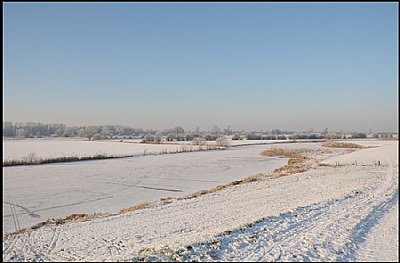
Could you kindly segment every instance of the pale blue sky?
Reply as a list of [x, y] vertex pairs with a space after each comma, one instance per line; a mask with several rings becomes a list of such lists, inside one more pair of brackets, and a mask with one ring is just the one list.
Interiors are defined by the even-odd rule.
[[398, 131], [398, 3], [7, 3], [3, 4], [3, 119], [7, 121], [31, 121], [83, 125], [116, 124], [155, 129], [171, 128], [179, 125], [190, 131], [198, 126], [204, 131], [216, 124], [223, 128], [230, 124], [233, 129], [261, 129], [322, 130], [327, 127], [331, 130], [386, 131]]

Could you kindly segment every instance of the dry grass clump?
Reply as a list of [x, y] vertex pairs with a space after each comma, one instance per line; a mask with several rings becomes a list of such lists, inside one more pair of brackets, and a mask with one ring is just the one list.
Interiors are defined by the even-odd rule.
[[202, 190], [191, 194], [191, 195], [184, 197], [177, 198], [177, 200], [182, 200], [195, 198], [203, 195], [213, 193], [227, 188], [230, 186], [238, 185], [253, 182], [258, 180], [259, 175], [256, 176], [250, 176], [245, 178], [241, 180], [237, 180], [227, 184], [221, 185], [219, 185], [214, 188], [207, 190]]
[[[192, 193], [188, 198], [188, 199], [198, 197], [202, 195], [203, 195], [214, 192], [216, 192], [212, 190], [214, 189], [209, 189], [211, 190], [202, 190]], [[182, 198], [185, 199], [187, 198]]]
[[21, 234], [26, 232], [29, 230], [27, 228], [23, 228], [18, 230], [14, 233], [18, 234]]
[[284, 175], [291, 174], [300, 173], [305, 171], [311, 167], [313, 161], [311, 157], [310, 158], [310, 154], [316, 150], [308, 149], [304, 148], [291, 150], [292, 149], [285, 149], [273, 147], [271, 149], [265, 150], [260, 153], [260, 155], [267, 156], [277, 156], [281, 157], [290, 158], [288, 161], [288, 165], [278, 168], [273, 171], [274, 174], [278, 174], [279, 176]]
[[38, 165], [42, 164], [59, 163], [70, 162], [83, 161], [92, 160], [107, 159], [120, 158], [129, 157], [127, 156], [107, 156], [106, 154], [102, 153], [98, 153], [92, 156], [83, 157], [71, 156], [66, 157], [66, 156], [59, 157], [53, 158], [41, 158], [37, 157], [35, 153], [30, 153], [28, 156], [24, 157], [20, 160], [7, 160], [3, 162], [3, 166], [8, 166], [31, 165]]
[[299, 165], [295, 165], [291, 164], [293, 165], [286, 165], [282, 167], [278, 168], [273, 171], [275, 173], [277, 173], [281, 175], [286, 174], [291, 174], [300, 173], [305, 171], [309, 168], [308, 166], [303, 164]]
[[238, 184], [243, 184], [257, 181], [259, 176], [258, 175], [256, 176], [250, 176], [243, 179], [239, 181], [240, 183]]
[[275, 169], [274, 172], [275, 173], [281, 174], [286, 173], [292, 174], [302, 172], [306, 170], [306, 166], [304, 164], [307, 158], [301, 154], [306, 153], [307, 153], [311, 151], [310, 149], [294, 149], [296, 150], [278, 148], [276, 147], [272, 147], [271, 149], [265, 150], [260, 153], [260, 155], [267, 156], [276, 156], [290, 158], [288, 161], [288, 165]]
[[121, 214], [135, 211], [149, 208], [151, 207], [149, 203], [146, 202], [141, 204], [136, 205], [126, 208], [121, 209], [120, 212]]
[[84, 222], [92, 220], [94, 217], [94, 216], [86, 214], [71, 214], [65, 218], [57, 219], [52, 218], [48, 219], [47, 220], [37, 224], [36, 225], [31, 227], [31, 229], [37, 229], [44, 226], [49, 225], [54, 225], [52, 224], [59, 225], [71, 222]]
[[88, 221], [92, 219], [92, 216], [91, 216], [87, 214], [71, 214], [65, 218], [64, 223], [69, 222], [75, 222], [75, 221], [79, 222], [83, 222]]
[[40, 228], [46, 225], [48, 225], [55, 224], [53, 220], [54, 219], [48, 219], [48, 220], [41, 222], [31, 227], [31, 229], [34, 229], [32, 230]]
[[260, 154], [260, 155], [265, 156], [270, 156], [270, 157], [274, 156], [290, 158], [304, 158], [299, 152], [299, 150], [294, 150], [279, 148], [275, 147], [271, 147], [270, 149], [262, 151]]
[[169, 197], [164, 197], [159, 199], [161, 200], [159, 201], [167, 201], [174, 200], [177, 198]]
[[72, 214], [70, 215], [65, 218], [57, 218], [59, 219], [50, 218], [31, 227], [26, 228], [22, 228], [14, 232], [10, 233], [7, 233], [3, 236], [7, 237], [13, 235], [21, 234], [26, 232], [29, 230], [35, 230], [45, 226], [54, 225], [61, 225], [66, 223], [75, 222], [84, 222], [92, 220], [94, 218], [98, 217], [102, 217], [112, 215], [109, 213], [95, 213], [94, 215], [82, 214]]
[[216, 190], [219, 191], [217, 190], [222, 190], [228, 187], [228, 185], [217, 185], [219, 186], [215, 187]]
[[293, 158], [288, 160], [288, 165], [293, 165], [300, 164], [304, 162], [304, 158]]
[[37, 224], [31, 227], [26, 228], [22, 228], [16, 231], [11, 233], [8, 233], [4, 236], [7, 236], [25, 233], [29, 230], [35, 230], [40, 228], [44, 226], [55, 225], [59, 225], [64, 224], [70, 222], [82, 222], [89, 221], [95, 217], [87, 214], [72, 214], [62, 219], [57, 219], [51, 218]]
[[333, 140], [329, 140], [325, 142], [321, 145], [324, 147], [342, 148], [364, 148], [366, 147], [356, 144], [352, 143], [348, 143], [338, 142]]

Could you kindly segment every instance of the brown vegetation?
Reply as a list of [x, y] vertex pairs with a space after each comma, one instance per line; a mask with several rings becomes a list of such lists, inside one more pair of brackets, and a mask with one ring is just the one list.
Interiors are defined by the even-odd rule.
[[260, 153], [260, 155], [267, 156], [276, 156], [290, 158], [288, 161], [288, 165], [278, 168], [273, 171], [275, 173], [282, 174], [286, 173], [291, 174], [303, 172], [307, 169], [309, 168], [309, 166], [304, 164], [307, 159], [303, 154], [308, 152], [312, 150], [308, 149], [294, 149], [296, 150], [278, 148], [276, 147], [272, 147], [271, 149], [265, 150]]
[[291, 164], [278, 168], [273, 171], [275, 173], [277, 173], [281, 175], [286, 174], [291, 174], [300, 173], [306, 171], [310, 166], [304, 164], [296, 165]]
[[159, 199], [161, 200], [159, 201], [165, 201], [174, 200], [177, 198], [169, 197], [164, 197]]
[[22, 158], [22, 160], [8, 160], [3, 162], [3, 166], [10, 166], [31, 165], [47, 164], [54, 163], [73, 162], [80, 161], [95, 160], [104, 159], [123, 158], [128, 157], [130, 156], [108, 156], [105, 154], [95, 154], [94, 156], [80, 157], [75, 156], [50, 158], [37, 158], [35, 154], [31, 154], [27, 157]]
[[121, 214], [135, 211], [149, 208], [151, 207], [149, 203], [146, 202], [141, 204], [136, 205], [126, 208], [121, 209], [120, 212]]
[[39, 223], [31, 227], [26, 228], [22, 228], [14, 232], [10, 233], [7, 233], [3, 236], [8, 237], [6, 236], [21, 234], [26, 232], [29, 230], [35, 230], [40, 228], [44, 226], [55, 225], [60, 225], [71, 222], [84, 222], [89, 221], [96, 217], [101, 216], [106, 216], [110, 215], [109, 213], [105, 213], [105, 214], [100, 213], [98, 214], [93, 215], [83, 214], [72, 214], [68, 216], [65, 218], [61, 218], [57, 219], [51, 218]]
[[65, 218], [57, 219], [52, 218], [38, 224], [30, 228], [32, 229], [36, 229], [46, 225], [53, 225], [51, 224], [59, 225], [64, 224], [70, 222], [84, 222], [89, 221], [94, 218], [94, 216], [86, 214], [71, 214]]
[[272, 156], [291, 158], [302, 158], [304, 157], [300, 155], [299, 150], [294, 150], [279, 148], [275, 147], [271, 147], [270, 149], [262, 151], [260, 154], [260, 155], [265, 156], [274, 157]]
[[366, 147], [356, 144], [352, 143], [348, 143], [338, 142], [333, 140], [329, 140], [325, 142], [321, 145], [324, 147], [342, 148], [364, 148]]
[[316, 163], [319, 162], [312, 156], [318, 152], [319, 154], [324, 153], [330, 153], [330, 150], [321, 150], [309, 149], [305, 148], [290, 150], [292, 149], [285, 149], [273, 147], [273, 148], [264, 151], [259, 154], [266, 156], [276, 156], [290, 158], [288, 161], [288, 164], [282, 167], [278, 168], [273, 171], [273, 175], [269, 175], [267, 176], [273, 178], [276, 176], [280, 176], [299, 173], [306, 171]]
[[258, 180], [259, 175], [255, 176], [250, 176], [245, 178], [241, 180], [237, 180], [227, 184], [221, 185], [215, 186], [217, 187], [207, 190], [203, 190], [190, 194], [189, 196], [177, 198], [177, 200], [181, 200], [190, 199], [198, 197], [202, 195], [213, 193], [224, 189], [230, 186], [238, 185], [253, 182]]
[[88, 221], [92, 219], [92, 216], [85, 214], [72, 214], [68, 216], [67, 216], [64, 221], [64, 223], [67, 222], [77, 221], [78, 222], [83, 222]]

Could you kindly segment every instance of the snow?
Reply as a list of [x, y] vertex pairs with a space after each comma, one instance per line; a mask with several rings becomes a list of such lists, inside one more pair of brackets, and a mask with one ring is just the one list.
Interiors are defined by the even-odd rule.
[[[3, 139], [3, 162], [9, 160], [20, 160], [29, 155], [34, 153], [37, 158], [50, 158], [75, 156], [80, 157], [86, 157], [98, 154], [104, 154], [111, 156], [144, 155], [145, 150], [147, 154], [157, 154], [164, 151], [177, 151], [181, 150], [185, 147], [190, 147], [194, 150], [198, 149], [198, 146], [191, 145], [191, 141], [166, 142], [159, 144], [149, 144], [141, 143], [142, 139], [99, 140], [101, 141], [88, 141], [87, 138], [40, 138], [36, 139]], [[275, 144], [281, 142], [291, 142], [288, 140], [229, 140], [230, 146], [269, 144]], [[207, 141], [206, 144], [215, 145], [215, 141]]]
[[139, 156], [130, 158], [41, 165], [7, 167], [3, 168], [3, 193], [5, 205], [3, 219], [3, 232], [15, 231], [11, 209], [12, 203], [16, 208], [19, 221], [21, 227], [28, 227], [52, 217], [65, 217], [73, 213], [118, 212], [122, 209], [139, 203], [158, 200], [163, 197], [173, 197], [184, 196], [194, 192], [211, 188], [263, 172], [269, 172], [287, 163], [287, 159], [273, 158], [268, 158], [258, 155], [266, 146], [254, 146], [243, 148], [234, 148], [227, 150], [204, 152], [198, 152], [153, 156]]
[[[61, 225], [51, 225], [17, 235], [3, 236], [3, 261], [30, 261], [34, 260], [51, 261], [173, 261], [360, 261], [385, 260], [398, 262], [398, 141], [375, 141], [355, 143], [378, 146], [352, 152], [332, 149], [324, 163], [331, 166], [315, 166], [302, 173], [278, 177], [267, 177], [255, 182], [232, 186], [216, 192], [195, 198], [153, 203], [153, 207], [129, 213], [97, 218], [87, 222], [74, 222]], [[216, 159], [220, 153], [226, 163], [230, 159], [238, 166], [231, 167], [225, 175], [222, 169], [214, 174], [213, 178], [223, 177], [238, 170], [249, 161], [243, 177], [251, 175], [248, 169], [257, 165], [256, 154], [262, 149], [270, 146], [244, 146], [225, 151], [143, 157], [140, 163], [160, 157], [155, 164], [167, 157], [171, 157], [166, 163], [179, 159], [190, 167], [194, 164], [204, 167], [214, 164], [220, 164], [221, 159]], [[124, 160], [106, 160], [105, 165], [97, 168], [107, 174], [107, 167], [121, 167]], [[122, 178], [113, 178], [121, 173], [117, 170], [107, 175], [113, 176], [112, 181], [117, 182]], [[178, 168], [177, 174], [194, 174], [199, 167], [186, 173]], [[25, 172], [8, 170], [8, 177]], [[268, 173], [261, 165], [253, 171]], [[84, 165], [86, 170], [79, 176], [83, 177], [91, 169]], [[168, 170], [173, 175], [176, 168], [187, 166], [181, 165]], [[295, 147], [296, 144], [282, 144], [281, 147]], [[156, 166], [155, 170], [163, 171], [166, 167]], [[315, 142], [311, 148], [321, 149]], [[376, 159], [381, 160], [381, 165], [376, 165]], [[305, 143], [296, 147], [308, 147]], [[117, 166], [113, 161], [122, 161]], [[195, 154], [204, 154], [192, 158]], [[27, 175], [34, 176], [35, 172]], [[5, 186], [13, 181], [9, 180]]]
[[[71, 139], [29, 139], [25, 140], [3, 140], [3, 162], [7, 160], [19, 160], [34, 152], [37, 158], [49, 158], [77, 156], [82, 157], [92, 156], [98, 154], [105, 154], [109, 156], [143, 155], [146, 150], [146, 154], [155, 153], [159, 153], [165, 150], [171, 151], [180, 150], [182, 146], [178, 145], [162, 144], [163, 145], [152, 144], [143, 144], [136, 142], [123, 140], [122, 142], [118, 141], [94, 141]], [[193, 146], [194, 150], [197, 147]]]
[[371, 235], [375, 238], [368, 238], [363, 246], [361, 250], [362, 252], [357, 259], [358, 261], [369, 262], [399, 262], [399, 249], [398, 251], [399, 239], [398, 235], [393, 233], [398, 233], [399, 229], [399, 207], [397, 202], [390, 210], [387, 214], [384, 214], [382, 220], [381, 218], [381, 223], [372, 228]]

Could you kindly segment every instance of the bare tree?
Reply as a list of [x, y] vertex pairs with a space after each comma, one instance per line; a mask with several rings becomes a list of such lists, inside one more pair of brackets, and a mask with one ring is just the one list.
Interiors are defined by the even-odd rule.
[[216, 136], [220, 136], [219, 135], [221, 131], [220, 129], [217, 125], [213, 125], [212, 130], [211, 128], [211, 133]]
[[195, 132], [194, 132], [196, 136], [199, 136], [200, 134], [200, 128], [198, 127], [196, 127]]
[[272, 129], [271, 132], [272, 134], [277, 136], [282, 132], [278, 129]]
[[23, 137], [25, 136], [25, 132], [24, 128], [18, 128], [16, 131], [16, 137], [24, 138]]
[[176, 134], [176, 135], [183, 134], [184, 133], [184, 129], [180, 126], [178, 126], [174, 128], [174, 130]]
[[92, 126], [88, 126], [90, 127], [85, 127], [85, 135], [89, 140], [90, 141], [93, 137], [96, 132], [96, 127]]
[[232, 130], [230, 125], [228, 125], [226, 129], [224, 131], [225, 134], [228, 135], [232, 135]]
[[156, 143], [160, 144], [161, 142], [161, 140], [162, 138], [160, 133], [158, 133], [156, 134], [154, 139]]
[[101, 130], [101, 134], [103, 138], [106, 138], [111, 135], [111, 129], [109, 127], [105, 126], [103, 126]]

